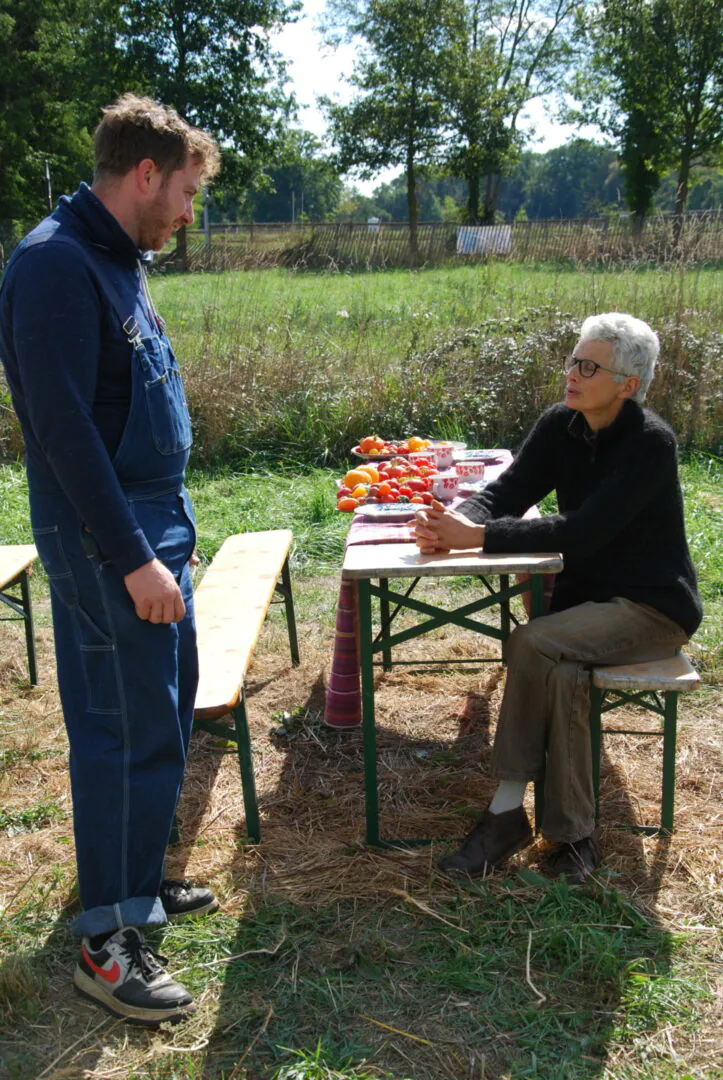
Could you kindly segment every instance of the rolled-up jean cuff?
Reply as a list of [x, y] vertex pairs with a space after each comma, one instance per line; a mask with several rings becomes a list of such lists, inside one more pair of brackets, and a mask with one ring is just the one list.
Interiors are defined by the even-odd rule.
[[105, 933], [112, 933], [124, 927], [158, 926], [168, 922], [165, 910], [160, 897], [133, 897], [112, 905], [97, 906], [81, 913], [72, 923], [72, 932], [78, 937], [99, 935]]
[[538, 773], [527, 771], [516, 771], [503, 768], [496, 768], [493, 763], [490, 769], [490, 774], [494, 779], [529, 783], [540, 779], [542, 775], [542, 770]]

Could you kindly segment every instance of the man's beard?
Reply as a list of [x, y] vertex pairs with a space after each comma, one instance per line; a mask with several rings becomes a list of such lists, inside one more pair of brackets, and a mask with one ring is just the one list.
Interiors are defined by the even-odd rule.
[[169, 231], [175, 223], [176, 219], [170, 218], [167, 189], [161, 187], [140, 223], [139, 236], [139, 249], [146, 251], [159, 251], [166, 245]]

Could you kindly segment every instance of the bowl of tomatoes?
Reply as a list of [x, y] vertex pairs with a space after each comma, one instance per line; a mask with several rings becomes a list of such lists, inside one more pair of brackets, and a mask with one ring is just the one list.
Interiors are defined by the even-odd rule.
[[350, 470], [337, 482], [337, 509], [342, 512], [354, 512], [358, 507], [370, 505], [395, 505], [399, 507], [408, 506], [415, 509], [421, 505], [431, 505], [433, 479], [439, 471], [431, 461], [421, 458], [412, 463], [400, 456], [391, 459], [359, 465]]
[[377, 435], [371, 435], [363, 438], [351, 451], [352, 456], [365, 461], [371, 461], [389, 459], [399, 456], [405, 456], [411, 453], [422, 451], [431, 445], [431, 440], [414, 435], [406, 439], [398, 440], [384, 439]]

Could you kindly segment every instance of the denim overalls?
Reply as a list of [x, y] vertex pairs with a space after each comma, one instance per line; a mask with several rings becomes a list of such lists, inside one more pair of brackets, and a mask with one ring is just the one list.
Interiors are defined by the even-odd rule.
[[182, 481], [191, 443], [191, 427], [178, 366], [161, 323], [139, 290], [134, 311], [128, 310], [102, 265], [75, 240], [61, 238], [82, 251], [124, 329], [132, 349], [132, 398], [125, 431], [112, 463], [129, 504], [155, 555], [171, 570], [182, 591], [187, 613], [179, 624], [153, 624], [138, 618], [121, 574], [107, 559], [60, 487], [29, 472], [31, 519], [36, 547], [50, 582], [59, 686], [69, 743], [77, 864], [83, 912], [72, 926], [77, 935], [95, 935], [121, 927], [163, 923], [167, 919], [158, 895], [166, 849], [183, 776], [192, 723], [198, 668], [189, 559], [195, 543], [194, 516]]

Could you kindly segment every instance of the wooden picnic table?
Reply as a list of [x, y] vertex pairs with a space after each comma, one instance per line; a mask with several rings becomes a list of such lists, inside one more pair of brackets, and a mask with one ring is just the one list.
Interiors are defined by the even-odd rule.
[[[345, 554], [342, 577], [356, 584], [359, 623], [362, 717], [364, 752], [367, 843], [387, 847], [390, 841], [382, 841], [379, 832], [374, 684], [374, 654], [382, 653], [381, 665], [386, 670], [399, 663], [411, 663], [392, 659], [393, 647], [446, 625], [455, 625], [504, 642], [510, 631], [509, 600], [530, 591], [532, 617], [543, 614], [544, 576], [558, 573], [564, 568], [561, 554], [486, 554], [481, 550], [458, 550], [430, 555], [422, 554], [413, 542], [348, 546]], [[416, 584], [423, 578], [473, 576], [482, 581], [488, 592], [451, 609], [442, 608], [412, 596]], [[397, 633], [392, 632], [393, 617], [404, 608], [423, 616], [420, 622]], [[500, 627], [471, 618], [492, 607], [500, 607]], [[379, 599], [381, 628], [375, 637], [373, 628], [372, 598]], [[413, 578], [412, 585], [403, 592], [389, 585], [401, 578]], [[412, 661], [415, 666], [425, 663], [460, 662], [454, 659], [449, 661]], [[523, 575], [515, 583], [510, 582], [510, 575]]]
[[[30, 681], [33, 686], [38, 684], [35, 642], [31, 600], [29, 586], [29, 576], [33, 563], [38, 557], [35, 545], [0, 545], [0, 602], [16, 614], [0, 617], [0, 621], [23, 621], [25, 626], [26, 642]], [[16, 587], [20, 587], [20, 596], [12, 595], [7, 591]]]

